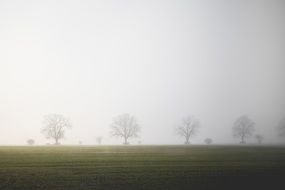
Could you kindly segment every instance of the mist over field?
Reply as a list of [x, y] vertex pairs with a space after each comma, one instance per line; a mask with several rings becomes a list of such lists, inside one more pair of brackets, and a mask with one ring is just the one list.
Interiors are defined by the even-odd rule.
[[[191, 144], [204, 144], [204, 138], [212, 138], [215, 144], [238, 144], [240, 140], [233, 137], [233, 124], [240, 115], [247, 115], [255, 124], [254, 134], [260, 134], [264, 137], [264, 144], [285, 144], [285, 137], [278, 137], [278, 126], [285, 113], [285, 2], [280, 0], [250, 0], [246, 1], [230, 0], [154, 0], [150, 1], [134, 0], [89, 0], [83, 1], [65, 0], [35, 1], [0, 0], [0, 145], [25, 145], [28, 139], [34, 139], [37, 146], [53, 143], [53, 139], [48, 139], [41, 133], [44, 123], [44, 116], [56, 113], [68, 117], [73, 128], [66, 131], [65, 138], [61, 140], [61, 144], [96, 144], [96, 137], [102, 136], [102, 144], [122, 144], [122, 139], [110, 137], [110, 126], [116, 116], [126, 113], [135, 116], [140, 127], [139, 137], [129, 140], [131, 144], [177, 144], [183, 144], [184, 140], [175, 134], [174, 127], [180, 124], [183, 117], [193, 115], [199, 120], [200, 128], [196, 136], [191, 140]], [[252, 137], [247, 139], [248, 144], [256, 143], [256, 139]]]

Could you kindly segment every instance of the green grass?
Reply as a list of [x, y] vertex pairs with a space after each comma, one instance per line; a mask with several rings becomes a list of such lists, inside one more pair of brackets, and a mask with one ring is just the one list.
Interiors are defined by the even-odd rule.
[[285, 148], [281, 147], [215, 146], [108, 146], [86, 147], [68, 147], [61, 146], [57, 147], [0, 147], [0, 190], [32, 190], [36, 189], [47, 190], [71, 190], [80, 189], [84, 190], [95, 189], [122, 189], [126, 190], [131, 189], [135, 190], [140, 189], [157, 189], [246, 189], [252, 188], [257, 189], [276, 189], [285, 179]]

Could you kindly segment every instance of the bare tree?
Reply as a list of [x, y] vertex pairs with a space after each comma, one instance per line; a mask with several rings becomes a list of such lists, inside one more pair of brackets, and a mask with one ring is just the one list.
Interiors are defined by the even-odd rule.
[[60, 144], [59, 140], [63, 138], [64, 138], [66, 129], [70, 129], [72, 127], [68, 119], [63, 116], [64, 115], [56, 114], [49, 114], [51, 115], [46, 115], [44, 118], [44, 126], [42, 130], [42, 132], [48, 140], [50, 138], [55, 140], [55, 145], [59, 145]]
[[128, 114], [123, 114], [118, 116], [113, 119], [113, 123], [111, 125], [111, 135], [116, 137], [120, 137], [124, 139], [124, 145], [129, 144], [128, 139], [131, 138], [138, 137], [138, 133], [140, 132], [140, 128], [138, 124], [137, 120], [135, 117]]
[[185, 138], [185, 144], [190, 144], [190, 138], [197, 134], [198, 130], [200, 126], [200, 124], [199, 120], [195, 118], [196, 117], [190, 115], [182, 119], [182, 121], [180, 125], [175, 128], [175, 130], [176, 134], [180, 136]]
[[285, 118], [284, 118], [279, 122], [278, 129], [278, 136], [283, 137], [285, 137]]
[[35, 143], [36, 142], [32, 139], [28, 139], [27, 142], [28, 145], [34, 145]]
[[257, 139], [258, 144], [261, 144], [264, 139], [264, 137], [260, 135], [256, 134], [258, 135], [255, 135], [256, 141]]
[[244, 115], [240, 117], [234, 122], [233, 129], [233, 136], [236, 138], [240, 138], [241, 140], [240, 144], [244, 144], [246, 143], [245, 139], [251, 137], [253, 135], [255, 128], [254, 129], [255, 124], [248, 116]]
[[207, 138], [203, 141], [208, 145], [212, 144], [213, 140], [211, 138]]
[[99, 137], [96, 137], [96, 140], [99, 145], [101, 145], [102, 141], [102, 137], [101, 136], [97, 136]]

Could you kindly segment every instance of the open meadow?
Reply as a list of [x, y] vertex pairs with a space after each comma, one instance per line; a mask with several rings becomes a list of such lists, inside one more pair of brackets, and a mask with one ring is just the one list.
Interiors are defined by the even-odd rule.
[[261, 147], [239, 146], [199, 146], [191, 145], [189, 146], [89, 146], [72, 147], [74, 146], [10, 147], [0, 147], [0, 190], [32, 190], [39, 189], [43, 190], [108, 189], [134, 189], [154, 189], [158, 190], [163, 189], [254, 189], [274, 189], [283, 184], [285, 173], [285, 147]]

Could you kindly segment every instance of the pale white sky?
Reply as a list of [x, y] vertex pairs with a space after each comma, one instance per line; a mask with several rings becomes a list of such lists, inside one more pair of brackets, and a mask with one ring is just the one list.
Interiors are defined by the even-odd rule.
[[[58, 113], [69, 117], [74, 127], [68, 132], [63, 144], [74, 144], [81, 140], [86, 144], [95, 144], [95, 136], [103, 136], [103, 143], [122, 143], [119, 139], [111, 139], [109, 134], [110, 124], [114, 116], [123, 113], [130, 113], [137, 117], [142, 129], [140, 141], [147, 144], [162, 144], [183, 143], [184, 140], [174, 136], [173, 126], [179, 123], [181, 118], [189, 114], [195, 115], [201, 122], [201, 130], [192, 143], [202, 143], [206, 137], [212, 137], [215, 143], [235, 143], [239, 141], [232, 138], [232, 125], [235, 119], [242, 114], [246, 114], [256, 122], [256, 131], [265, 136], [268, 143], [276, 140], [276, 127], [280, 119], [285, 116], [285, 1], [269, 0], [198, 0], [194, 1], [186, 0], [128, 0], [76, 1], [72, 0], [26, 1], [0, 0], [0, 144], [24, 144], [28, 138], [34, 138], [37, 144], [44, 144], [48, 142], [40, 132], [45, 114]], [[136, 143], [137, 139], [130, 142]]]

